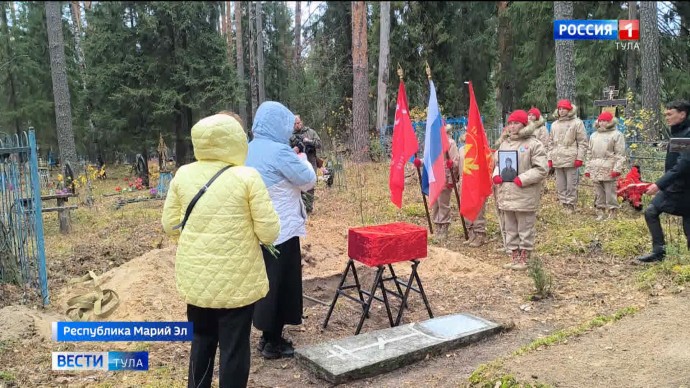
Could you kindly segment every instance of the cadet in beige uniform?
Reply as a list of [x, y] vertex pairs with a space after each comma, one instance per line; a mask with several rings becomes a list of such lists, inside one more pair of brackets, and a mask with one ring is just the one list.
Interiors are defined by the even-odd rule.
[[452, 129], [452, 125], [448, 124], [445, 126], [450, 145], [448, 153], [449, 158], [446, 162], [446, 186], [439, 196], [437, 200], [432, 207], [432, 221], [434, 222], [437, 236], [441, 240], [446, 238], [451, 221], [451, 211], [450, 202], [453, 192], [453, 178], [452, 173], [455, 177], [455, 183], [459, 178], [459, 174], [460, 152], [455, 141], [451, 138]]
[[549, 168], [553, 167], [555, 171], [557, 192], [559, 201], [565, 208], [568, 213], [573, 213], [577, 200], [578, 168], [582, 166], [588, 145], [586, 130], [582, 121], [576, 117], [577, 107], [571, 104], [569, 100], [560, 100], [557, 105], [557, 110], [554, 115], [558, 118], [552, 125], [549, 139], [548, 160]]
[[[508, 117], [508, 131], [511, 135], [503, 141], [496, 153], [496, 167], [493, 173], [493, 181], [498, 187], [497, 194], [498, 206], [503, 216], [506, 246], [512, 253], [512, 262], [503, 266], [510, 269], [522, 270], [527, 268], [527, 262], [534, 247], [536, 214], [542, 193], [542, 183], [548, 173], [548, 167], [545, 148], [539, 140], [534, 136], [534, 132], [537, 128], [534, 122], [528, 124], [527, 112], [523, 110], [516, 110]], [[499, 160], [502, 151], [517, 151], [517, 169], [518, 175], [513, 182], [503, 182], [499, 169], [500, 165]]]
[[595, 205], [597, 213], [597, 221], [605, 219], [607, 212], [610, 219], [619, 207], [616, 191], [616, 181], [623, 171], [626, 163], [625, 146], [625, 140], [623, 134], [618, 130], [612, 114], [608, 112], [601, 113], [594, 125], [597, 131], [591, 135], [587, 155], [587, 165], [585, 169], [585, 176], [593, 181], [595, 190]]

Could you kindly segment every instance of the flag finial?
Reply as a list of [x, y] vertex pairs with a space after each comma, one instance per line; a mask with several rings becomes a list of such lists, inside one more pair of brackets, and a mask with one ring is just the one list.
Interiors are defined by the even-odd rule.
[[426, 62], [425, 60], [426, 67], [426, 71], [428, 79], [431, 80], [432, 76], [431, 78], [431, 71], [430, 67], [427, 60]]
[[399, 63], [398, 62], [398, 66], [397, 73], [398, 75], [400, 80], [403, 80], [403, 70]]

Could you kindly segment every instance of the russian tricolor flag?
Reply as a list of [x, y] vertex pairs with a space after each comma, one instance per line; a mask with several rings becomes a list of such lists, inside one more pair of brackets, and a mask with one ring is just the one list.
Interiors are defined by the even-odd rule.
[[424, 194], [428, 195], [430, 205], [433, 205], [446, 185], [445, 160], [445, 155], [449, 148], [449, 143], [438, 106], [435, 87], [433, 81], [429, 79], [430, 87], [430, 97], [427, 112], [424, 153], [423, 159], [422, 190]]

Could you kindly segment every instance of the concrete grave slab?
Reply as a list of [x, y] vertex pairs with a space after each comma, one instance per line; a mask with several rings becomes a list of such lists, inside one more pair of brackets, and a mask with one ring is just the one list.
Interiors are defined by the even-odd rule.
[[434, 318], [421, 322], [384, 329], [297, 349], [295, 355], [298, 363], [321, 378], [333, 384], [340, 384], [348, 381], [380, 375], [424, 359], [427, 355], [434, 356], [479, 341], [500, 331], [502, 326], [470, 314], [456, 314]]

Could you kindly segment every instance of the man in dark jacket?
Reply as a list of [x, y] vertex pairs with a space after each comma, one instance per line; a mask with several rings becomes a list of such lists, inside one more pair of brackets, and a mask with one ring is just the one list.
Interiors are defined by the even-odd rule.
[[[645, 212], [645, 219], [651, 234], [653, 249], [651, 253], [637, 258], [642, 262], [652, 262], [664, 260], [665, 255], [665, 240], [659, 217], [663, 213], [674, 215], [682, 217], [684, 233], [687, 239], [688, 246], [690, 249], [690, 198], [690, 152], [671, 152], [667, 150], [664, 175], [648, 188], [646, 194], [655, 196]], [[690, 111], [690, 102], [684, 101], [676, 101], [668, 104], [667, 103], [665, 115], [667, 123], [671, 129], [671, 138], [690, 138], [690, 119], [687, 115]]]

